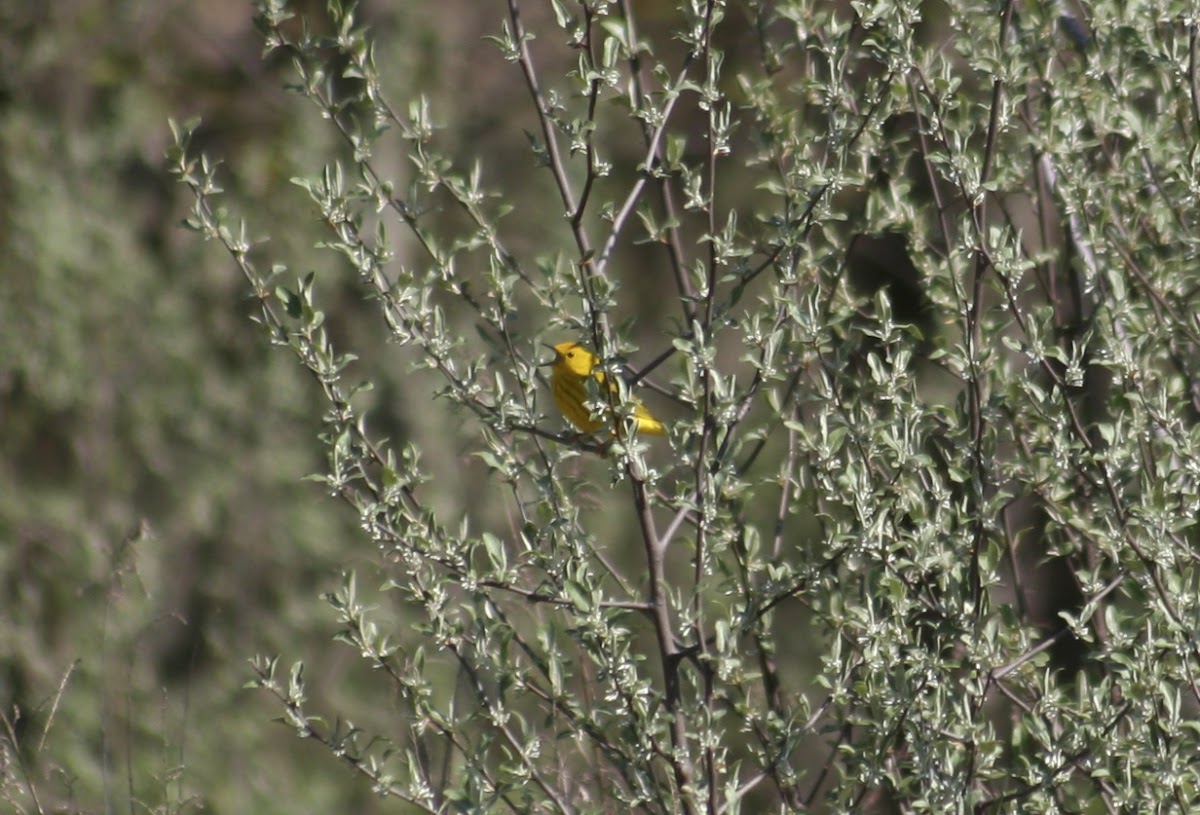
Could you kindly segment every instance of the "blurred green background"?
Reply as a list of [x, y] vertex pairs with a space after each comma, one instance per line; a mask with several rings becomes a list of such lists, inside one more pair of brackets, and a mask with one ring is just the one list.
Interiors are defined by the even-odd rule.
[[[265, 62], [247, 0], [139, 2], [72, 0], [44, 4], [5, 0], [0, 3], [0, 595], [0, 706], [22, 748], [18, 761], [0, 761], [4, 784], [0, 805], [34, 808], [17, 766], [29, 769], [45, 811], [138, 811], [133, 802], [170, 811], [201, 801], [208, 812], [289, 812], [378, 807], [365, 785], [271, 719], [280, 712], [267, 696], [242, 689], [257, 652], [307, 659], [314, 688], [340, 710], [354, 711], [359, 668], [346, 648], [330, 644], [336, 621], [318, 595], [338, 587], [344, 567], [370, 569], [375, 553], [348, 510], [301, 477], [322, 470], [319, 392], [290, 354], [272, 349], [251, 321], [245, 283], [226, 255], [179, 226], [191, 199], [165, 170], [169, 118], [203, 117], [199, 148], [229, 162], [223, 179], [257, 234], [270, 234], [273, 254], [312, 258], [316, 214], [290, 177], [315, 172], [335, 155], [333, 137], [314, 109], [282, 88], [290, 69], [284, 60]], [[472, 58], [503, 64], [479, 39], [500, 15], [466, 14], [467, 2], [436, 4], [366, 4], [363, 11], [387, 49], [398, 96], [420, 86], [448, 117], [497, 90], [467, 80], [478, 68]], [[322, 284], [323, 305], [336, 309], [335, 329], [352, 344], [382, 347], [382, 328], [352, 283]], [[425, 409], [411, 403], [379, 414], [396, 434]], [[497, 107], [470, 117], [476, 128], [495, 127]], [[465, 145], [487, 134], [454, 129], [453, 138]], [[395, 393], [383, 382], [377, 400]]]

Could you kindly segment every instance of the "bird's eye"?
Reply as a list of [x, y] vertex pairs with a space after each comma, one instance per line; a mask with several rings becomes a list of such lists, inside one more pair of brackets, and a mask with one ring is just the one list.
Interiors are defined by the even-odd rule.
[[572, 352], [568, 352], [567, 357], [569, 358], [573, 358], [575, 354], [573, 351]]

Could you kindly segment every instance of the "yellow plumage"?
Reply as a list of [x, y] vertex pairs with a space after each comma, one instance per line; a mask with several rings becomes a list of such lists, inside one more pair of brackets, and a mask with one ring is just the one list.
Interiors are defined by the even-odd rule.
[[[570, 423], [582, 432], [592, 433], [604, 426], [601, 421], [592, 417], [586, 405], [587, 397], [587, 379], [590, 375], [601, 386], [607, 384], [611, 392], [616, 392], [616, 385], [608, 382], [604, 372], [595, 370], [601, 360], [589, 349], [579, 342], [567, 341], [551, 347], [555, 353], [555, 359], [548, 364], [552, 369], [550, 380], [552, 393], [559, 410]], [[638, 433], [661, 435], [666, 433], [665, 427], [641, 402], [635, 402], [634, 413]]]

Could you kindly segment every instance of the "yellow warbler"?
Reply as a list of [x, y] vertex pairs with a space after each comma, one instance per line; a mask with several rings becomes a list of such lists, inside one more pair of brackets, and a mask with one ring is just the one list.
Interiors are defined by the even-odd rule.
[[[593, 433], [604, 425], [599, 419], [593, 418], [585, 404], [587, 397], [586, 378], [591, 375], [602, 387], [607, 381], [605, 373], [595, 369], [601, 360], [590, 349], [578, 342], [568, 341], [550, 347], [555, 353], [555, 359], [545, 365], [552, 367], [550, 380], [551, 388], [556, 404], [563, 415], [573, 426], [586, 433]], [[662, 422], [655, 418], [643, 404], [635, 402], [634, 414], [638, 433], [662, 435], [667, 431]], [[609, 383], [609, 389], [614, 393], [617, 389], [615, 384]]]

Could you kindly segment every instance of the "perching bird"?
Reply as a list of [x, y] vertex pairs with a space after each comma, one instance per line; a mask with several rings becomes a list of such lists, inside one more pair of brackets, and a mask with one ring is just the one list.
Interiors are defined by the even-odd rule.
[[[552, 367], [550, 383], [555, 402], [563, 415], [573, 426], [585, 433], [592, 433], [603, 427], [603, 421], [593, 417], [585, 404], [588, 398], [586, 379], [590, 375], [602, 386], [608, 382], [605, 372], [596, 369], [600, 361], [599, 357], [582, 344], [573, 340], [549, 347], [555, 352], [555, 359], [545, 365]], [[640, 401], [634, 400], [634, 416], [638, 433], [664, 435], [667, 429]], [[615, 384], [609, 383], [609, 390], [615, 393], [617, 389]]]

